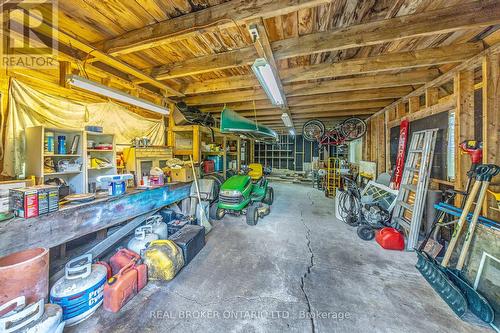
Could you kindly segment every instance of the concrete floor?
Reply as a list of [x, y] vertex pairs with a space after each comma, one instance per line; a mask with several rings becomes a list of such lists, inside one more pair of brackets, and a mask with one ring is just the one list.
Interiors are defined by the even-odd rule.
[[375, 243], [360, 240], [353, 229], [332, 217], [333, 200], [325, 198], [322, 192], [303, 185], [274, 183], [276, 201], [270, 214], [253, 227], [246, 225], [243, 217], [224, 217], [207, 237], [207, 244], [203, 251], [169, 283], [151, 283], [117, 314], [106, 313], [102, 308], [87, 320], [67, 331], [75, 332], [283, 332], [492, 332], [487, 328], [473, 326], [458, 319], [414, 268], [416, 258], [414, 253], [385, 251]]

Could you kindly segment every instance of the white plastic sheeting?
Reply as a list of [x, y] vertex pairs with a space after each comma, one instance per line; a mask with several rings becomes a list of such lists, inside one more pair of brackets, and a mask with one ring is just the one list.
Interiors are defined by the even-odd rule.
[[152, 145], [163, 145], [165, 140], [165, 129], [163, 119], [148, 119], [140, 116], [117, 104], [111, 102], [103, 103], [83, 103], [44, 93], [16, 80], [12, 80], [9, 92], [9, 99], [8, 114], [6, 119], [2, 119], [2, 126], [5, 130], [5, 143], [0, 147], [3, 159], [3, 170], [2, 175], [14, 177], [24, 174], [25, 150], [25, 136], [24, 131], [27, 127], [43, 125], [48, 127], [81, 130], [87, 125], [103, 126], [104, 132], [116, 134], [116, 144], [129, 144], [133, 138], [146, 136], [150, 138]]

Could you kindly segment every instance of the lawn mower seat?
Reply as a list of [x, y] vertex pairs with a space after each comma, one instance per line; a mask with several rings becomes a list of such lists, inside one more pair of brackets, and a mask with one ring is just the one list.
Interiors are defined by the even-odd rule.
[[259, 180], [262, 178], [263, 174], [263, 168], [261, 164], [255, 163], [253, 164], [249, 164], [249, 170], [248, 174], [254, 182]]

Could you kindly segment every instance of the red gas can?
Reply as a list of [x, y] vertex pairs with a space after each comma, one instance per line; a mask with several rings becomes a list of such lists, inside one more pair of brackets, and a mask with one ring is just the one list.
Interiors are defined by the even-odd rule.
[[107, 272], [107, 274], [106, 278], [109, 279], [111, 278], [113, 274], [112, 275], [112, 270], [110, 265], [107, 262], [103, 261], [97, 261], [96, 264], [98, 264], [102, 265], [106, 268]]
[[104, 299], [103, 306], [106, 311], [117, 312], [132, 298], [137, 294], [137, 279], [138, 275], [133, 262], [130, 262], [128, 266], [123, 267], [118, 273], [108, 280], [104, 287]]
[[377, 231], [375, 239], [376, 241], [382, 248], [390, 250], [404, 250], [405, 246], [404, 241], [404, 236], [396, 229], [387, 227]]
[[137, 273], [137, 291], [139, 291], [143, 289], [147, 284], [148, 279], [147, 270], [147, 265], [140, 263], [142, 264], [136, 264], [134, 267]]
[[140, 255], [132, 251], [125, 248], [121, 248], [123, 249], [118, 250], [116, 254], [113, 255], [110, 259], [110, 267], [111, 265], [113, 275], [117, 274], [121, 269], [127, 265], [133, 260], [138, 260], [141, 258]]
[[207, 160], [203, 161], [203, 166], [204, 172], [205, 174], [209, 173], [213, 173], [215, 169], [215, 164], [213, 160]]

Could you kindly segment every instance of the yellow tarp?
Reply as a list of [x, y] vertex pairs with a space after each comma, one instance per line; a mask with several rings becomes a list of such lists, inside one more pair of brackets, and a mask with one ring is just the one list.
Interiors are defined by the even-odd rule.
[[165, 141], [165, 127], [162, 119], [148, 119], [140, 116], [115, 103], [81, 103], [41, 92], [27, 85], [16, 80], [12, 80], [9, 92], [8, 116], [2, 120], [2, 129], [6, 121], [5, 145], [0, 148], [3, 153], [3, 170], [2, 175], [14, 177], [24, 174], [25, 148], [25, 140], [24, 129], [33, 126], [43, 125], [48, 127], [83, 130], [86, 125], [95, 125], [104, 127], [104, 132], [116, 134], [116, 144], [129, 144], [133, 138], [147, 136], [153, 145], [163, 145]]

